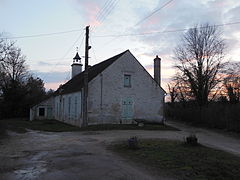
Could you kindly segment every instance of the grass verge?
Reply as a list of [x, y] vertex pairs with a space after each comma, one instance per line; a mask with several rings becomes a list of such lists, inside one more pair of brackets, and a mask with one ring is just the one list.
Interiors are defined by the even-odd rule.
[[141, 140], [139, 143], [139, 150], [132, 150], [128, 148], [127, 143], [121, 142], [123, 143], [112, 144], [110, 149], [129, 159], [134, 161], [145, 165], [152, 168], [157, 171], [158, 170], [163, 171], [172, 176], [172, 175], [176, 177], [176, 179], [192, 180], [193, 179], [203, 179], [222, 180], [229, 179], [236, 180], [240, 179], [240, 157], [235, 156], [231, 154], [218, 150], [212, 149], [201, 145], [195, 146], [190, 146], [178, 141], [160, 140]]
[[81, 130], [93, 131], [97, 131], [114, 130], [179, 130], [175, 128], [170, 126], [158, 124], [146, 124], [142, 127], [140, 127], [135, 124], [100, 124], [98, 125], [89, 125], [89, 126], [85, 128], [81, 128]]
[[[6, 126], [0, 122], [0, 140], [6, 137], [7, 135]], [[1, 141], [0, 143], [1, 145]]]
[[74, 126], [55, 120], [38, 120], [30, 121], [26, 119], [8, 119], [4, 120], [0, 120], [0, 124], [7, 129], [20, 133], [24, 133], [28, 131], [26, 129], [38, 130], [43, 131], [58, 132], [79, 131], [94, 131], [115, 130], [179, 130], [177, 129], [166, 125], [152, 124], [148, 124], [142, 127], [140, 127], [134, 124], [114, 124], [94, 125], [89, 125], [89, 126], [85, 128], [81, 128]]
[[4, 125], [5, 125], [6, 128], [12, 131], [19, 133], [24, 133], [28, 131], [25, 129], [38, 130], [42, 131], [59, 132], [74, 131], [78, 131], [80, 128], [70, 125], [54, 120], [42, 120], [30, 121], [26, 119], [8, 119], [4, 120], [1, 120], [0, 123]]

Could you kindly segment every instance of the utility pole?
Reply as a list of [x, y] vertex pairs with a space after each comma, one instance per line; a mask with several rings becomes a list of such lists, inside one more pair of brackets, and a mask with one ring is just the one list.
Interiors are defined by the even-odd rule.
[[87, 108], [88, 104], [88, 54], [89, 54], [88, 52], [91, 47], [90, 45], [89, 47], [89, 26], [86, 26], [86, 30], [85, 47], [85, 64], [84, 79], [84, 83], [83, 100], [83, 122], [82, 126], [85, 127], [89, 126], [88, 125], [88, 106]]

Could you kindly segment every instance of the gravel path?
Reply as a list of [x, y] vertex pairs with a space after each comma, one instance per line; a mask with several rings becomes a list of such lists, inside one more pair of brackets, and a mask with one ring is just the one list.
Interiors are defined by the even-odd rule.
[[0, 180], [30, 180], [34, 179], [45, 180], [53, 179], [62, 180], [89, 180], [93, 179], [104, 180], [120, 179], [125, 180], [131, 180], [172, 179], [163, 174], [150, 172], [150, 170], [142, 165], [138, 165], [118, 156], [110, 151], [106, 149], [106, 145], [116, 140], [129, 138], [130, 136], [143, 134], [140, 136], [145, 137], [145, 135], [152, 137], [154, 133], [125, 131], [114, 131], [92, 132], [72, 132], [56, 133], [32, 131], [24, 134], [18, 134], [10, 132], [10, 138], [6, 139], [4, 143], [0, 145]]
[[167, 123], [182, 130], [183, 131], [147, 131], [139, 130], [111, 131], [89, 132], [66, 132], [58, 133], [48, 132], [30, 131], [24, 134], [20, 134], [9, 132], [10, 137], [0, 144], [0, 180], [36, 180], [34, 179], [44, 180], [54, 179], [61, 180], [89, 180], [93, 179], [104, 180], [116, 180], [114, 179], [130, 180], [173, 179], [160, 172], [155, 172], [143, 165], [135, 164], [107, 150], [106, 146], [110, 143], [120, 140], [125, 140], [133, 136], [140, 138], [151, 138], [170, 139], [183, 140], [188, 134], [192, 132], [196, 133], [201, 144], [219, 149], [239, 155], [240, 155], [240, 140], [203, 129], [190, 127], [171, 121]]
[[216, 132], [209, 130], [201, 128], [192, 127], [188, 125], [173, 121], [168, 121], [167, 124], [171, 126], [175, 127], [181, 130], [187, 134], [194, 133], [196, 134], [200, 143], [206, 146], [229, 152], [236, 155], [240, 156], [240, 139], [232, 137], [228, 135], [223, 133], [221, 134], [218, 132]]

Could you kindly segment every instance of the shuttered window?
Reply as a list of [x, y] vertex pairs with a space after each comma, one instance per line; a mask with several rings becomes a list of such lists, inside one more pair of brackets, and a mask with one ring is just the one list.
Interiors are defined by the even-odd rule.
[[124, 78], [124, 87], [131, 87], [131, 75], [126, 75], [125, 73]]
[[45, 108], [39, 108], [39, 116], [45, 116]]
[[77, 104], [78, 106], [77, 101], [77, 95], [75, 98], [75, 110], [74, 114], [76, 119], [77, 119], [77, 106], [78, 108]]
[[68, 100], [68, 113], [70, 119], [71, 117], [71, 97], [69, 97]]

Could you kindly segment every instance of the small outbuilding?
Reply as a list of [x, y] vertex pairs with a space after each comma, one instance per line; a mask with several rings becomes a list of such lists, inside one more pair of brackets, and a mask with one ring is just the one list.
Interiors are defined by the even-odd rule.
[[37, 120], [46, 119], [54, 119], [53, 108], [53, 103], [54, 97], [50, 97], [50, 98], [45, 100], [38, 104], [30, 108], [30, 120], [39, 119]]

